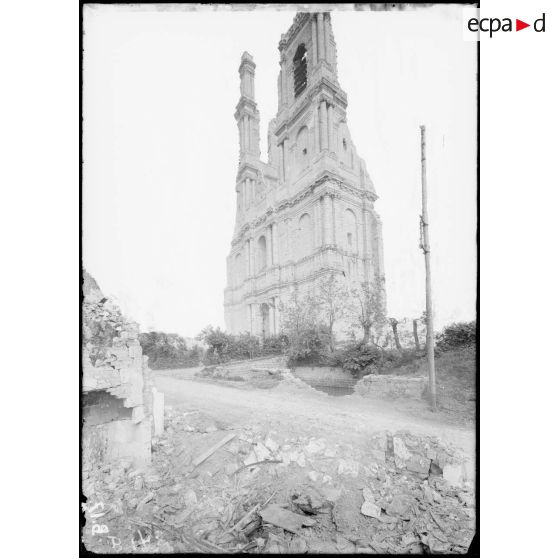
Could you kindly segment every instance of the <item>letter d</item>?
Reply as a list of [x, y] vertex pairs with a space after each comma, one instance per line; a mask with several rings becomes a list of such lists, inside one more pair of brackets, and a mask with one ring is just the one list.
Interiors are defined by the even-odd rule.
[[[541, 18], [535, 20], [533, 27], [536, 32], [545, 32], [545, 13], [543, 13]], [[540, 21], [541, 23], [541, 28], [538, 28], [538, 25]]]

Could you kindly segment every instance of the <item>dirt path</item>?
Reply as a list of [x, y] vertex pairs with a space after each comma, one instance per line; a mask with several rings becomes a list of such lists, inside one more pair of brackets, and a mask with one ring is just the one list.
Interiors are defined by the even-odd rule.
[[190, 372], [180, 378], [168, 376], [162, 371], [156, 373], [156, 387], [165, 393], [165, 404], [180, 410], [201, 410], [219, 421], [228, 423], [232, 426], [256, 428], [260, 430], [321, 436], [331, 440], [348, 440], [364, 443], [371, 433], [383, 430], [408, 430], [415, 434], [437, 436], [444, 442], [455, 444], [472, 457], [475, 450], [475, 434], [474, 429], [441, 422], [440, 417], [435, 415], [430, 418], [424, 408], [397, 405], [390, 402], [362, 398], [356, 394], [342, 397], [329, 396], [311, 389], [305, 390], [283, 384], [270, 389], [250, 388], [244, 385], [226, 385], [197, 380]]

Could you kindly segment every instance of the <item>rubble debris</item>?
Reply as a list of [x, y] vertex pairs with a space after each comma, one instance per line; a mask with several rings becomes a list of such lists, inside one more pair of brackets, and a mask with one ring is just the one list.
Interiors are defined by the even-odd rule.
[[304, 487], [304, 489], [292, 495], [292, 501], [295, 506], [305, 513], [311, 515], [316, 515], [319, 513], [324, 513], [325, 509], [328, 505], [326, 500], [316, 490], [311, 487]]
[[237, 436], [234, 432], [226, 436], [221, 440], [195, 459], [193, 461], [193, 466], [197, 467], [212, 455], [219, 449]]
[[294, 534], [298, 534], [303, 527], [310, 527], [316, 524], [316, 521], [302, 515], [294, 513], [281, 507], [277, 504], [271, 504], [261, 511], [260, 515], [263, 521], [279, 527]]
[[[465, 553], [475, 533], [474, 487], [468, 480], [456, 488], [430, 466], [427, 477], [413, 470], [414, 459], [421, 457], [443, 466], [459, 464], [461, 458], [457, 450], [433, 438], [416, 436], [406, 432], [380, 432], [360, 446], [267, 431], [262, 427], [236, 428], [234, 432], [222, 433], [231, 426], [222, 423], [217, 430], [205, 427], [214, 424], [214, 420], [198, 412], [179, 412], [168, 406], [165, 410], [165, 431], [155, 439], [151, 466], [139, 468], [129, 459], [109, 465], [103, 464], [84, 473], [83, 490], [88, 500], [84, 510], [86, 521], [82, 536], [86, 547], [97, 552], [154, 552], [253, 553], [436, 553], [444, 550], [454, 553]], [[255, 448], [272, 458], [245, 466], [244, 460], [257, 459]], [[192, 474], [192, 468], [198, 460], [217, 446], [214, 452], [201, 461]], [[381, 452], [384, 459], [374, 459], [374, 452]], [[269, 486], [274, 486], [274, 493], [269, 497]], [[395, 446], [400, 466], [396, 465]]]
[[82, 370], [82, 399], [83, 419], [82, 434], [83, 466], [88, 470], [95, 461], [107, 463], [128, 457], [137, 466], [146, 466], [151, 460], [151, 443], [154, 430], [160, 433], [163, 420], [162, 394], [154, 388], [152, 374], [139, 342], [139, 326], [125, 318], [116, 304], [103, 295], [94, 279], [84, 270], [82, 311], [83, 315]]
[[410, 496], [405, 494], [398, 494], [393, 497], [392, 501], [388, 504], [385, 509], [387, 514], [392, 516], [399, 517], [403, 519], [407, 520], [411, 519], [411, 513], [415, 507], [414, 503], [414, 499]]
[[369, 500], [365, 500], [361, 507], [361, 513], [366, 516], [375, 518], [379, 519], [381, 515], [381, 508], [373, 502]]

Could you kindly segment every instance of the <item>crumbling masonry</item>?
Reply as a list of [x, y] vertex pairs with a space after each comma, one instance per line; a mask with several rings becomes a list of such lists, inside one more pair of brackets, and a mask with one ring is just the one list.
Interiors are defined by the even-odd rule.
[[83, 295], [82, 410], [83, 421], [82, 430], [82, 468], [87, 469], [95, 463], [124, 459], [131, 461], [136, 467], [149, 464], [151, 460], [151, 442], [153, 434], [162, 432], [163, 395], [154, 388], [152, 374], [139, 342], [139, 332], [138, 325], [126, 319], [112, 301], [104, 297], [93, 278], [84, 271]]

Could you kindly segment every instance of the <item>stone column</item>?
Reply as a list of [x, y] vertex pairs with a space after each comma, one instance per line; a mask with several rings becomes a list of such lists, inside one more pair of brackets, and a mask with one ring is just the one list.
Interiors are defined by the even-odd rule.
[[251, 276], [253, 276], [256, 274], [255, 255], [255, 243], [254, 238], [250, 238], [250, 260], [251, 272]]
[[287, 104], [287, 88], [286, 63], [285, 59], [281, 59], [281, 81], [282, 99], [282, 103], [283, 105]]
[[320, 12], [317, 15], [317, 23], [318, 45], [318, 60], [322, 60], [325, 54], [324, 35], [324, 14]]
[[366, 236], [367, 252], [366, 254], [368, 258], [372, 259], [374, 254], [373, 239], [372, 217], [369, 211], [365, 211], [365, 218]]
[[377, 263], [377, 267], [379, 275], [382, 276], [384, 275], [384, 264], [383, 245], [383, 241], [382, 224], [380, 218], [376, 213], [376, 242], [375, 247]]
[[284, 147], [283, 143], [279, 143], [279, 180], [280, 182], [284, 182]]
[[273, 264], [276, 265], [279, 263], [278, 248], [278, 225], [275, 221], [272, 225], [272, 232], [271, 237], [272, 235], [273, 256], [272, 261], [273, 259]]
[[320, 131], [319, 108], [319, 104], [317, 104], [314, 109], [314, 154], [318, 154], [321, 150], [320, 145]]
[[[340, 238], [341, 233], [338, 233], [337, 228], [338, 227], [337, 218], [340, 213], [338, 206], [339, 202], [338, 198], [331, 194], [332, 204], [332, 218], [331, 216], [332, 222], [332, 240], [330, 244], [337, 245], [337, 240], [339, 236]], [[357, 239], [354, 240], [357, 242]]]
[[244, 150], [247, 151], [249, 150], [249, 139], [248, 120], [248, 116], [244, 114], [243, 119], [244, 140]]
[[329, 245], [333, 244], [333, 227], [332, 218], [333, 214], [332, 199], [330, 194], [325, 194], [323, 199], [324, 201], [323, 206], [324, 238], [324, 244]]
[[287, 240], [286, 245], [287, 249], [285, 253], [285, 261], [290, 261], [288, 260], [294, 261], [294, 248], [293, 244], [294, 238], [293, 227], [294, 229], [294, 223], [292, 218], [288, 218], [286, 222], [286, 236]]
[[316, 16], [312, 14], [312, 30], [311, 28], [312, 36], [312, 54], [313, 70], [317, 66], [318, 56], [317, 34], [316, 23]]
[[289, 172], [289, 162], [290, 164], [288, 151], [289, 147], [289, 142], [288, 138], [285, 138], [283, 142], [283, 165], [284, 181], [287, 181], [290, 173]]
[[327, 108], [326, 101], [322, 100], [320, 104], [320, 150], [328, 149], [327, 138]]
[[363, 208], [362, 217], [362, 243], [363, 253], [362, 253], [364, 272], [364, 277], [367, 282], [369, 280], [370, 254], [370, 243], [369, 236], [370, 232], [369, 221], [369, 214], [367, 210]]
[[250, 260], [250, 251], [249, 240], [245, 242], [244, 246], [245, 270], [245, 275], [248, 279], [251, 275]]
[[321, 207], [318, 199], [318, 201], [314, 206], [314, 213], [313, 217], [314, 227], [314, 248], [320, 247], [321, 243], [321, 229], [320, 231], [321, 220], [320, 215], [321, 211]]
[[270, 333], [271, 335], [275, 335], [276, 331], [275, 330], [275, 312], [274, 299], [272, 298], [270, 302], [269, 304], [268, 302], [269, 312], [269, 327]]
[[245, 146], [244, 133], [244, 121], [243, 117], [238, 119], [238, 125], [239, 137], [240, 149], [241, 154], [245, 149], [244, 144]]
[[266, 266], [268, 269], [271, 268], [272, 264], [272, 245], [271, 232], [271, 228], [272, 227], [268, 226], [265, 228], [266, 248]]
[[333, 152], [335, 151], [333, 137], [333, 106], [328, 104], [327, 109], [327, 123], [328, 143], [328, 147], [329, 151]]
[[372, 253], [371, 234], [370, 212], [364, 208], [363, 213], [363, 225], [362, 229], [363, 235], [363, 253], [365, 258], [370, 258]]
[[326, 61], [331, 63], [330, 41], [329, 22], [329, 14], [325, 14], [324, 21], [323, 26], [324, 24], [324, 40], [325, 46], [324, 53], [324, 57]]

